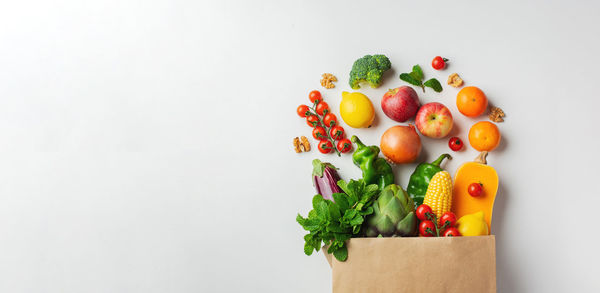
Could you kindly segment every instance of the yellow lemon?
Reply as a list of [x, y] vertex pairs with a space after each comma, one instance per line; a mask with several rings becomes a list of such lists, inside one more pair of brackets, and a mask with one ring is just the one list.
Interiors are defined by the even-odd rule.
[[374, 108], [371, 102], [367, 96], [358, 92], [348, 93], [350, 92], [342, 92], [342, 100], [340, 104], [340, 114], [345, 123], [351, 127], [356, 128], [365, 128], [371, 125], [375, 117]]
[[475, 213], [466, 215], [457, 220], [457, 228], [462, 236], [474, 236], [489, 235], [489, 230], [487, 224], [485, 220], [483, 211]]

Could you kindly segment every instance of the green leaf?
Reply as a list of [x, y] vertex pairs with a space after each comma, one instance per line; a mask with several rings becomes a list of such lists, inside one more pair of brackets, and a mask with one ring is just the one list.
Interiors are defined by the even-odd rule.
[[357, 216], [353, 218], [350, 222], [351, 225], [354, 226], [358, 226], [362, 224], [364, 220], [364, 218], [362, 216], [358, 215]]
[[308, 231], [316, 231], [323, 227], [322, 226], [324, 222], [324, 220], [318, 218], [315, 218], [311, 219], [307, 219], [303, 228]]
[[412, 77], [420, 82], [423, 80], [424, 76], [423, 72], [420, 66], [418, 65], [414, 65], [410, 74]]
[[335, 257], [338, 261], [346, 261], [348, 254], [347, 248], [348, 247], [344, 246], [343, 247], [336, 249], [333, 253]]
[[303, 218], [300, 214], [298, 214], [296, 220], [300, 225], [304, 227], [307, 220], [308, 219]]
[[341, 188], [343, 192], [347, 194], [349, 193], [347, 185], [349, 184], [343, 180], [339, 180], [337, 183], [337, 185]]
[[369, 215], [373, 213], [373, 208], [374, 207], [370, 206], [368, 207], [362, 211], [361, 210], [360, 215], [365, 216], [365, 215]]
[[318, 218], [315, 210], [314, 209], [310, 211], [309, 211], [308, 215], [308, 219], [314, 219]]
[[329, 213], [331, 217], [332, 220], [337, 221], [341, 216], [340, 210], [338, 206], [339, 205], [334, 204], [330, 204], [329, 207]]
[[422, 85], [432, 88], [432, 89], [437, 92], [441, 92], [443, 89], [440, 83], [437, 79], [433, 78], [428, 80]]
[[348, 209], [350, 210], [346, 210], [345, 215], [344, 213], [343, 219], [349, 223], [353, 218], [357, 216], [358, 212], [354, 209]]
[[350, 199], [352, 199], [353, 202], [357, 202], [359, 200], [360, 190], [360, 181], [350, 180], [346, 186], [347, 190], [345, 190], [346, 193]]
[[339, 170], [335, 166], [330, 163], [325, 162], [321, 162], [319, 159], [315, 159], [312, 161], [313, 169], [312, 175], [314, 176], [323, 177], [323, 173], [326, 167], [327, 168], [328, 167], [333, 169], [335, 170]]
[[305, 254], [310, 256], [311, 255], [312, 255], [314, 248], [315, 247], [313, 247], [311, 242], [306, 242], [304, 246], [304, 252]]
[[309, 233], [310, 234], [306, 234], [304, 237], [304, 240], [308, 242], [311, 242], [313, 239], [314, 235]]
[[323, 201], [318, 202], [315, 208], [318, 218], [321, 219], [325, 220], [329, 219], [329, 211], [327, 203], [323, 200]]
[[317, 205], [321, 202], [324, 201], [324, 200], [322, 196], [317, 194], [317, 195], [314, 196], [312, 200], [312, 205], [314, 210], [316, 210]]
[[420, 81], [416, 79], [408, 73], [403, 73], [401, 74], [400, 74], [399, 78], [404, 81], [410, 84], [417, 86], [421, 86], [421, 81]]
[[318, 252], [320, 250], [321, 246], [321, 239], [316, 239], [314, 240], [313, 241], [312, 245], [314, 249], [314, 250]]
[[339, 208], [340, 212], [345, 212], [349, 207], [348, 198], [346, 194], [342, 193], [333, 193], [332, 196], [335, 202], [335, 203]]
[[352, 235], [348, 233], [337, 233], [333, 235], [336, 241], [339, 241], [344, 242], [350, 239]]
[[333, 224], [328, 226], [327, 229], [328, 232], [341, 233], [346, 233], [347, 231], [347, 230], [341, 227], [339, 223], [335, 224]]
[[370, 196], [377, 194], [379, 191], [379, 186], [376, 184], [370, 184], [365, 187], [364, 193], [368, 194]]

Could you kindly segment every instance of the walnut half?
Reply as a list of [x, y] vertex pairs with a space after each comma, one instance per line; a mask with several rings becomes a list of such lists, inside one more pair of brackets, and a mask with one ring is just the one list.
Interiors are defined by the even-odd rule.
[[327, 89], [330, 89], [335, 87], [336, 86], [332, 83], [334, 82], [337, 82], [337, 79], [333, 74], [329, 73], [323, 73], [322, 75], [322, 79], [320, 80], [320, 84]]
[[305, 153], [306, 152], [307, 152], [311, 150], [310, 144], [308, 140], [305, 136], [301, 136], [301, 142]]
[[452, 73], [448, 78], [447, 84], [457, 88], [463, 85], [463, 81], [457, 73]]
[[295, 152], [298, 153], [302, 152], [300, 145], [300, 141], [298, 137], [295, 137], [293, 140], [293, 144]]
[[505, 114], [502, 109], [501, 109], [497, 107], [491, 107], [490, 110], [489, 119], [494, 122], [502, 122], [504, 121], [503, 117], [505, 117]]
[[301, 138], [296, 137], [293, 139], [293, 143], [294, 149], [296, 153], [307, 152], [309, 152], [311, 148], [308, 139], [304, 136], [299, 137]]

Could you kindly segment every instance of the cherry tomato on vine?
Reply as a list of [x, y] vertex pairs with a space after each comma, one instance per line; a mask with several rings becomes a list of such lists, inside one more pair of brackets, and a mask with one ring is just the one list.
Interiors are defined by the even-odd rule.
[[300, 117], [304, 117], [303, 118], [307, 116], [306, 114], [309, 110], [309, 107], [306, 105], [299, 105], [297, 109], [297, 113]]
[[462, 236], [456, 227], [451, 227], [447, 229], [446, 229], [443, 234], [443, 237], [455, 237]]
[[483, 189], [481, 184], [479, 183], [473, 183], [468, 186], [468, 192], [471, 196], [475, 197], [479, 197], [483, 193]]
[[455, 214], [451, 212], [444, 212], [440, 218], [440, 224], [442, 225], [446, 225], [446, 227], [454, 227], [456, 223], [457, 219]]
[[320, 125], [320, 123], [318, 117], [314, 115], [311, 115], [307, 117], [307, 124], [311, 127], [315, 127], [319, 125]]
[[329, 107], [327, 103], [323, 101], [321, 101], [316, 107], [316, 112], [320, 115], [324, 115], [330, 112], [330, 111]]
[[331, 142], [328, 140], [321, 140], [318, 145], [318, 148], [321, 153], [325, 154], [329, 153], [333, 150], [333, 146]]
[[425, 214], [429, 213], [433, 214], [432, 210], [429, 206], [425, 204], [422, 204], [418, 206], [416, 210], [416, 215], [419, 220], [423, 221], [428, 220], [427, 215]]
[[351, 150], [352, 148], [352, 144], [350, 140], [348, 139], [342, 139], [338, 141], [337, 146], [338, 151], [342, 153], [345, 153]]
[[314, 90], [309, 93], [309, 98], [312, 103], [315, 103], [316, 100], [321, 101], [322, 101], [322, 97], [320, 92], [318, 90]]
[[459, 151], [463, 146], [463, 142], [459, 139], [461, 138], [455, 137], [451, 137], [449, 141], [449, 146], [451, 150], [455, 151]]
[[441, 56], [436, 56], [432, 61], [432, 67], [437, 70], [440, 70], [446, 67], [446, 63], [448, 60], [448, 59], [440, 57]]
[[419, 229], [420, 235], [426, 237], [431, 237], [436, 235], [436, 232], [435, 234], [436, 229], [435, 224], [431, 221], [427, 220], [420, 222]]
[[337, 125], [330, 129], [330, 136], [335, 140], [339, 140], [343, 138], [344, 138], [344, 130], [341, 126]]
[[323, 127], [319, 126], [318, 126], [314, 128], [312, 132], [313, 137], [318, 140], [326, 139], [327, 138], [326, 131]]
[[337, 124], [337, 117], [332, 113], [328, 113], [324, 116], [323, 120], [324, 124], [328, 127], [331, 127]]

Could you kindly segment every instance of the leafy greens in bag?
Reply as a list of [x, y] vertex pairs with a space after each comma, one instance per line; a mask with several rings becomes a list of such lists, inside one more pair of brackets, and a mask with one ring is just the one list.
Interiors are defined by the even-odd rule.
[[334, 193], [332, 196], [335, 202], [326, 200], [320, 195], [315, 195], [312, 200], [313, 208], [308, 214], [307, 219], [298, 214], [296, 221], [309, 233], [304, 236], [305, 243], [304, 250], [305, 254], [310, 255], [315, 251], [319, 251], [322, 245], [330, 246], [326, 252], [331, 253], [340, 261], [344, 261], [349, 257], [345, 241], [361, 233], [361, 228], [366, 216], [373, 213], [373, 203], [379, 192], [379, 187], [375, 184], [366, 185], [363, 179], [346, 182], [340, 179], [337, 184], [345, 193]]

